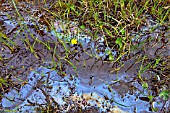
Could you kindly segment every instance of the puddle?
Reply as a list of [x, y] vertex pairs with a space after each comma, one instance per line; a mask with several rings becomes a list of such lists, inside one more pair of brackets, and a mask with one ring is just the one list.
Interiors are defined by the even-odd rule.
[[[100, 83], [93, 85], [88, 83], [84, 84], [85, 81], [88, 81], [87, 78], [83, 79], [83, 78], [80, 79], [72, 75], [68, 75], [63, 78], [57, 74], [56, 70], [48, 69], [42, 66], [34, 71], [30, 73], [27, 79], [28, 83], [17, 90], [13, 88], [9, 93], [5, 94], [2, 100], [2, 107], [5, 109], [9, 109], [15, 110], [19, 113], [20, 112], [26, 112], [30, 113], [35, 110], [36, 107], [42, 109], [50, 104], [51, 105], [58, 107], [64, 112], [68, 112], [68, 110], [76, 106], [72, 106], [72, 103], [76, 103], [84, 109], [91, 107], [95, 107], [99, 108], [99, 112], [107, 112], [116, 110], [115, 106], [119, 106], [121, 113], [128, 112], [136, 112], [140, 113], [145, 112], [150, 112], [149, 108], [150, 106], [147, 101], [139, 99], [146, 96], [142, 92], [142, 86], [136, 81], [132, 81], [131, 84], [134, 87], [139, 88], [130, 94], [129, 85], [124, 79], [120, 80], [123, 82], [112, 83], [108, 83], [108, 81], [103, 79]], [[161, 108], [163, 105], [163, 103], [157, 104], [155, 102], [155, 107]], [[164, 107], [168, 107], [169, 103], [168, 104]]]
[[[2, 104], [3, 108], [15, 108], [16, 111], [21, 112], [19, 111], [24, 112], [33, 111], [36, 107], [35, 105], [43, 107], [44, 106], [50, 104], [57, 106], [57, 105], [63, 108], [63, 111], [63, 112], [68, 110], [67, 109], [66, 110], [64, 106], [66, 103], [68, 107], [71, 106], [71, 102], [77, 101], [81, 101], [81, 99], [79, 100], [77, 99], [83, 97], [88, 100], [83, 101], [87, 101], [87, 105], [81, 106], [84, 108], [90, 106], [88, 107], [95, 106], [93, 107], [98, 106], [102, 111], [106, 111], [106, 109], [111, 108], [115, 109], [114, 108], [109, 101], [109, 100], [104, 99], [103, 95], [110, 94], [111, 94], [108, 90], [107, 86], [105, 84], [97, 85], [99, 86], [88, 88], [90, 87], [86, 87], [80, 83], [80, 79], [77, 78], [73, 76], [69, 76], [69, 75], [63, 78], [62, 78], [58, 75], [57, 75], [56, 71], [51, 70], [44, 67], [40, 67], [36, 72], [33, 72], [29, 75], [28, 80], [28, 84], [23, 86], [19, 91], [13, 89], [12, 91], [7, 94], [5, 94], [5, 98], [2, 99]], [[64, 98], [68, 98], [65, 102]], [[107, 95], [110, 97], [111, 99], [111, 95]], [[103, 93], [100, 94], [101, 90]], [[102, 106], [106, 106], [104, 107], [102, 109]], [[50, 102], [48, 101], [52, 101], [52, 103]]]

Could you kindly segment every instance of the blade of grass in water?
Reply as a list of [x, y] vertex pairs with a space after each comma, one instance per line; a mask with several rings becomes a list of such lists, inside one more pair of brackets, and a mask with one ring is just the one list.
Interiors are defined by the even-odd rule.
[[76, 77], [78, 74], [77, 67], [71, 62], [65, 58], [62, 58], [69, 63], [73, 68], [76, 73]]
[[[5, 46], [9, 48], [12, 54], [14, 51], [14, 45], [16, 47], [18, 46], [14, 43], [16, 42], [14, 42], [10, 39], [4, 34], [1, 32], [0, 33], [0, 42], [2, 42]], [[11, 45], [12, 43], [12, 47]]]

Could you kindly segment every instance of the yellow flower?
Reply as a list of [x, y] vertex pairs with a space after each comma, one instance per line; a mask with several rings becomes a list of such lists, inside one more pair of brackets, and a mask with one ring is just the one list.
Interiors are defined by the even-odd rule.
[[71, 41], [71, 45], [72, 43], [73, 45], [78, 43], [77, 39], [72, 39]]

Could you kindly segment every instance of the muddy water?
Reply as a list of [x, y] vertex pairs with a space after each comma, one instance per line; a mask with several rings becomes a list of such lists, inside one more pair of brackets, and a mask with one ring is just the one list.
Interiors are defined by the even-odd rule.
[[[27, 84], [21, 84], [21, 87], [17, 89], [11, 89], [10, 92], [4, 94], [2, 101], [2, 105], [3, 109], [9, 109], [14, 110], [14, 113], [18, 111], [31, 113], [34, 109], [39, 107], [44, 108], [49, 105], [59, 106], [59, 108], [65, 112], [72, 108], [73, 109], [76, 105], [84, 108], [92, 106], [96, 106], [100, 108], [99, 112], [103, 111], [108, 112], [110, 111], [114, 113], [114, 110], [118, 110], [122, 112], [142, 112], [150, 112], [150, 105], [148, 101], [144, 101], [140, 98], [145, 98], [147, 94], [147, 91], [144, 91], [141, 84], [137, 79], [137, 75], [141, 64], [141, 62], [136, 62], [136, 57], [124, 61], [120, 64], [115, 64], [109, 63], [105, 61], [100, 58], [95, 57], [96, 52], [94, 47], [98, 45], [95, 42], [89, 41], [86, 43], [82, 41], [84, 45], [83, 46], [83, 50], [93, 55], [91, 56], [84, 52], [82, 52], [82, 47], [77, 46], [77, 48], [69, 45], [67, 46], [74, 52], [75, 48], [79, 51], [73, 56], [71, 61], [77, 68], [77, 75], [72, 66], [65, 61], [58, 60], [56, 56], [52, 55], [53, 49], [49, 51], [45, 47], [40, 44], [35, 45], [36, 50], [39, 54], [38, 58], [35, 57], [34, 54], [26, 53], [27, 50], [21, 49], [15, 56], [17, 59], [6, 63], [9, 65], [15, 65], [15, 67], [21, 66], [30, 67], [31, 63], [38, 66], [33, 66], [34, 68], [32, 72], [28, 69], [27, 73], [21, 74], [22, 81], [27, 81]], [[168, 56], [170, 52], [169, 41], [167, 45], [163, 45], [163, 40], [151, 40], [148, 45], [144, 44], [139, 45], [139, 48], [146, 53], [153, 60], [157, 54], [159, 55], [163, 53], [164, 56]], [[51, 42], [55, 42], [58, 44], [50, 43], [51, 48], [56, 48], [57, 53], [61, 56], [65, 56], [65, 52], [62, 46], [58, 42], [57, 38], [50, 33], [43, 36], [38, 35], [33, 29], [29, 29], [33, 34], [42, 41]], [[51, 60], [63, 64], [64, 70], [67, 76], [63, 77], [63, 78], [59, 75], [57, 70], [48, 69], [45, 65], [53, 65]], [[23, 45], [22, 38], [29, 37], [31, 43], [35, 42], [27, 31], [22, 34], [17, 34], [15, 42], [22, 48]], [[15, 25], [5, 21], [3, 25], [7, 30], [6, 34], [10, 37], [11, 36], [11, 32], [15, 32]], [[153, 105], [161, 109], [164, 103], [158, 104], [156, 102], [163, 102], [159, 98]], [[147, 40], [145, 38], [152, 36], [159, 39], [158, 34], [154, 33], [149, 35], [143, 36], [143, 40]], [[140, 50], [135, 50], [131, 52], [137, 57]], [[151, 74], [146, 72], [147, 73], [142, 74], [142, 77], [150, 77]], [[4, 54], [6, 58], [12, 58], [11, 54]], [[83, 104], [82, 96], [89, 105]], [[167, 102], [164, 107], [168, 108], [170, 102]], [[12, 78], [18, 82], [16, 78], [21, 76], [17, 76]], [[134, 40], [134, 42], [142, 41], [142, 39], [138, 40]], [[138, 38], [135, 33], [136, 37], [132, 36], [133, 39]], [[75, 106], [70, 105], [72, 101]], [[119, 71], [115, 71], [120, 67], [121, 67]], [[22, 58], [17, 58], [18, 56], [22, 56]], [[82, 101], [78, 104], [77, 101], [81, 101]], [[26, 54], [19, 54], [23, 52]], [[5, 51], [8, 53], [10, 51]], [[105, 57], [103, 54], [101, 56]], [[21, 64], [19, 61], [21, 59]], [[114, 107], [116, 106], [120, 108]], [[122, 110], [118, 109], [121, 108]]]
[[[149, 106], [148, 102], [143, 101], [137, 98], [138, 96], [142, 96], [142, 86], [137, 81], [133, 81], [132, 75], [131, 75], [133, 71], [129, 74], [121, 72], [116, 74], [111, 74], [108, 76], [109, 73], [106, 73], [95, 70], [88, 72], [91, 69], [78, 70], [78, 78], [74, 76], [68, 75], [63, 78], [58, 75], [55, 71], [48, 69], [44, 67], [40, 67], [40, 68], [30, 73], [27, 79], [29, 84], [22, 86], [19, 92], [13, 88], [8, 94], [3, 95], [8, 98], [2, 98], [2, 104], [4, 108], [23, 112], [27, 112], [36, 108], [40, 106], [43, 108], [43, 104], [45, 106], [49, 104], [49, 100], [55, 105], [59, 105], [62, 110], [66, 112], [64, 105], [71, 106], [70, 103], [72, 101], [77, 102], [83, 96], [89, 104], [85, 106], [82, 102], [81, 108], [85, 108], [89, 106], [98, 106], [102, 112], [108, 109], [113, 111], [117, 109], [113, 106], [118, 106], [125, 111], [118, 110], [123, 113], [124, 111], [129, 112], [136, 112], [134, 111], [140, 112], [149, 111]], [[162, 103], [156, 106], [161, 108]], [[90, 78], [92, 74], [95, 78]], [[114, 80], [119, 80], [122, 82], [117, 82]], [[103, 68], [104, 70], [108, 68], [107, 64], [107, 68]], [[81, 67], [77, 69], [79, 69], [83, 66], [81, 64]], [[111, 89], [108, 89], [110, 85]], [[33, 103], [36, 103], [36, 107]], [[124, 77], [129, 77], [127, 79]], [[113, 102], [119, 103], [117, 104]], [[63, 99], [68, 98], [70, 99]], [[145, 108], [148, 107], [148, 109]]]

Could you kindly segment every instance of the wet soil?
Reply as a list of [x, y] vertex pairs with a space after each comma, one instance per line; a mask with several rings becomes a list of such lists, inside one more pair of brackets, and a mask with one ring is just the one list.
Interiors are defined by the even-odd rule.
[[[111, 112], [111, 108], [113, 108], [112, 112], [116, 113], [115, 105], [121, 108], [117, 112], [138, 112], [143, 113], [148, 112], [152, 112], [151, 108], [154, 101], [155, 106], [159, 108], [157, 112], [168, 112], [170, 104], [169, 100], [166, 101], [159, 97], [159, 91], [165, 89], [170, 89], [169, 67], [170, 57], [170, 53], [169, 26], [158, 26], [156, 30], [152, 33], [148, 32], [149, 29], [145, 31], [150, 25], [143, 26], [144, 28], [141, 27], [141, 32], [132, 33], [131, 31], [129, 37], [135, 39], [133, 43], [138, 45], [137, 48], [130, 52], [129, 56], [123, 55], [120, 62], [109, 62], [106, 55], [103, 57], [95, 57], [96, 52], [94, 47], [99, 47], [99, 42], [91, 40], [83, 45], [73, 45], [67, 44], [67, 48], [69, 48], [71, 52], [68, 56], [69, 61], [73, 63], [77, 69], [77, 71], [65, 60], [63, 58], [66, 54], [66, 52], [59, 40], [49, 32], [44, 29], [50, 26], [35, 20], [23, 11], [20, 12], [23, 15], [25, 24], [29, 29], [21, 28], [19, 21], [14, 12], [13, 8], [8, 8], [11, 6], [7, 4], [1, 4], [5, 10], [0, 12], [1, 32], [5, 34], [10, 40], [3, 39], [11, 44], [10, 47], [1, 42], [0, 49], [0, 54], [4, 60], [0, 60], [0, 77], [8, 80], [8, 84], [1, 87], [1, 110], [7, 109], [14, 110], [17, 106], [21, 111], [24, 109], [29, 112], [26, 108], [21, 109], [23, 105], [32, 106], [41, 111], [50, 109], [53, 112], [59, 112], [62, 110], [69, 112], [80, 112], [84, 113], [89, 112], [101, 112], [95, 104], [90, 103], [89, 107], [84, 107], [89, 100], [99, 100], [88, 94], [97, 92], [97, 95], [101, 95], [101, 98], [105, 100], [100, 103], [104, 102], [109, 103], [113, 106], [105, 104], [99, 106], [106, 106], [105, 112]], [[141, 74], [142, 80], [148, 83], [149, 87], [148, 89], [143, 89], [141, 80], [138, 76], [142, 62], [147, 65], [149, 62], [154, 63], [155, 59], [161, 57], [161, 60], [159, 64], [156, 68], [150, 68]], [[49, 69], [45, 74], [49, 75], [44, 77], [34, 74], [42, 66]], [[57, 100], [55, 95], [59, 95], [60, 92], [66, 103], [66, 106], [59, 104], [61, 100]], [[62, 86], [56, 90], [60, 90], [67, 86], [69, 91], [57, 92], [54, 91], [56, 86]], [[11, 101], [7, 101], [10, 96], [17, 96], [17, 93], [22, 94], [23, 93], [23, 97], [13, 98], [11, 97]], [[76, 93], [86, 93], [85, 100], [81, 100], [83, 94], [79, 96], [75, 96]], [[44, 42], [48, 42], [50, 49], [46, 46], [36, 40], [36, 38]], [[35, 52], [31, 52], [28, 43], [34, 46]], [[150, 94], [155, 98], [151, 102], [146, 95]], [[32, 10], [31, 15], [36, 14], [40, 12]], [[40, 6], [36, 7], [32, 6], [27, 7], [33, 7], [37, 10]], [[69, 86], [71, 81], [73, 81], [73, 86]], [[142, 61], [143, 56], [148, 57]], [[38, 98], [40, 101], [42, 97], [41, 103], [37, 102]], [[22, 39], [27, 39], [29, 43], [26, 42]], [[39, 70], [38, 73], [44, 72], [43, 70]], [[6, 16], [7, 12], [11, 17]], [[56, 70], [56, 74], [51, 70]], [[43, 14], [40, 20], [43, 20]], [[25, 21], [29, 19], [33, 19], [30, 21]], [[51, 71], [54, 73], [50, 76]], [[38, 28], [34, 26], [38, 24]], [[11, 40], [16, 43], [11, 43]], [[140, 42], [145, 41], [143, 44]], [[42, 30], [38, 29], [42, 27]], [[22, 91], [23, 89], [28, 91]], [[79, 82], [76, 81], [78, 78]], [[57, 82], [56, 84], [51, 84]]]

